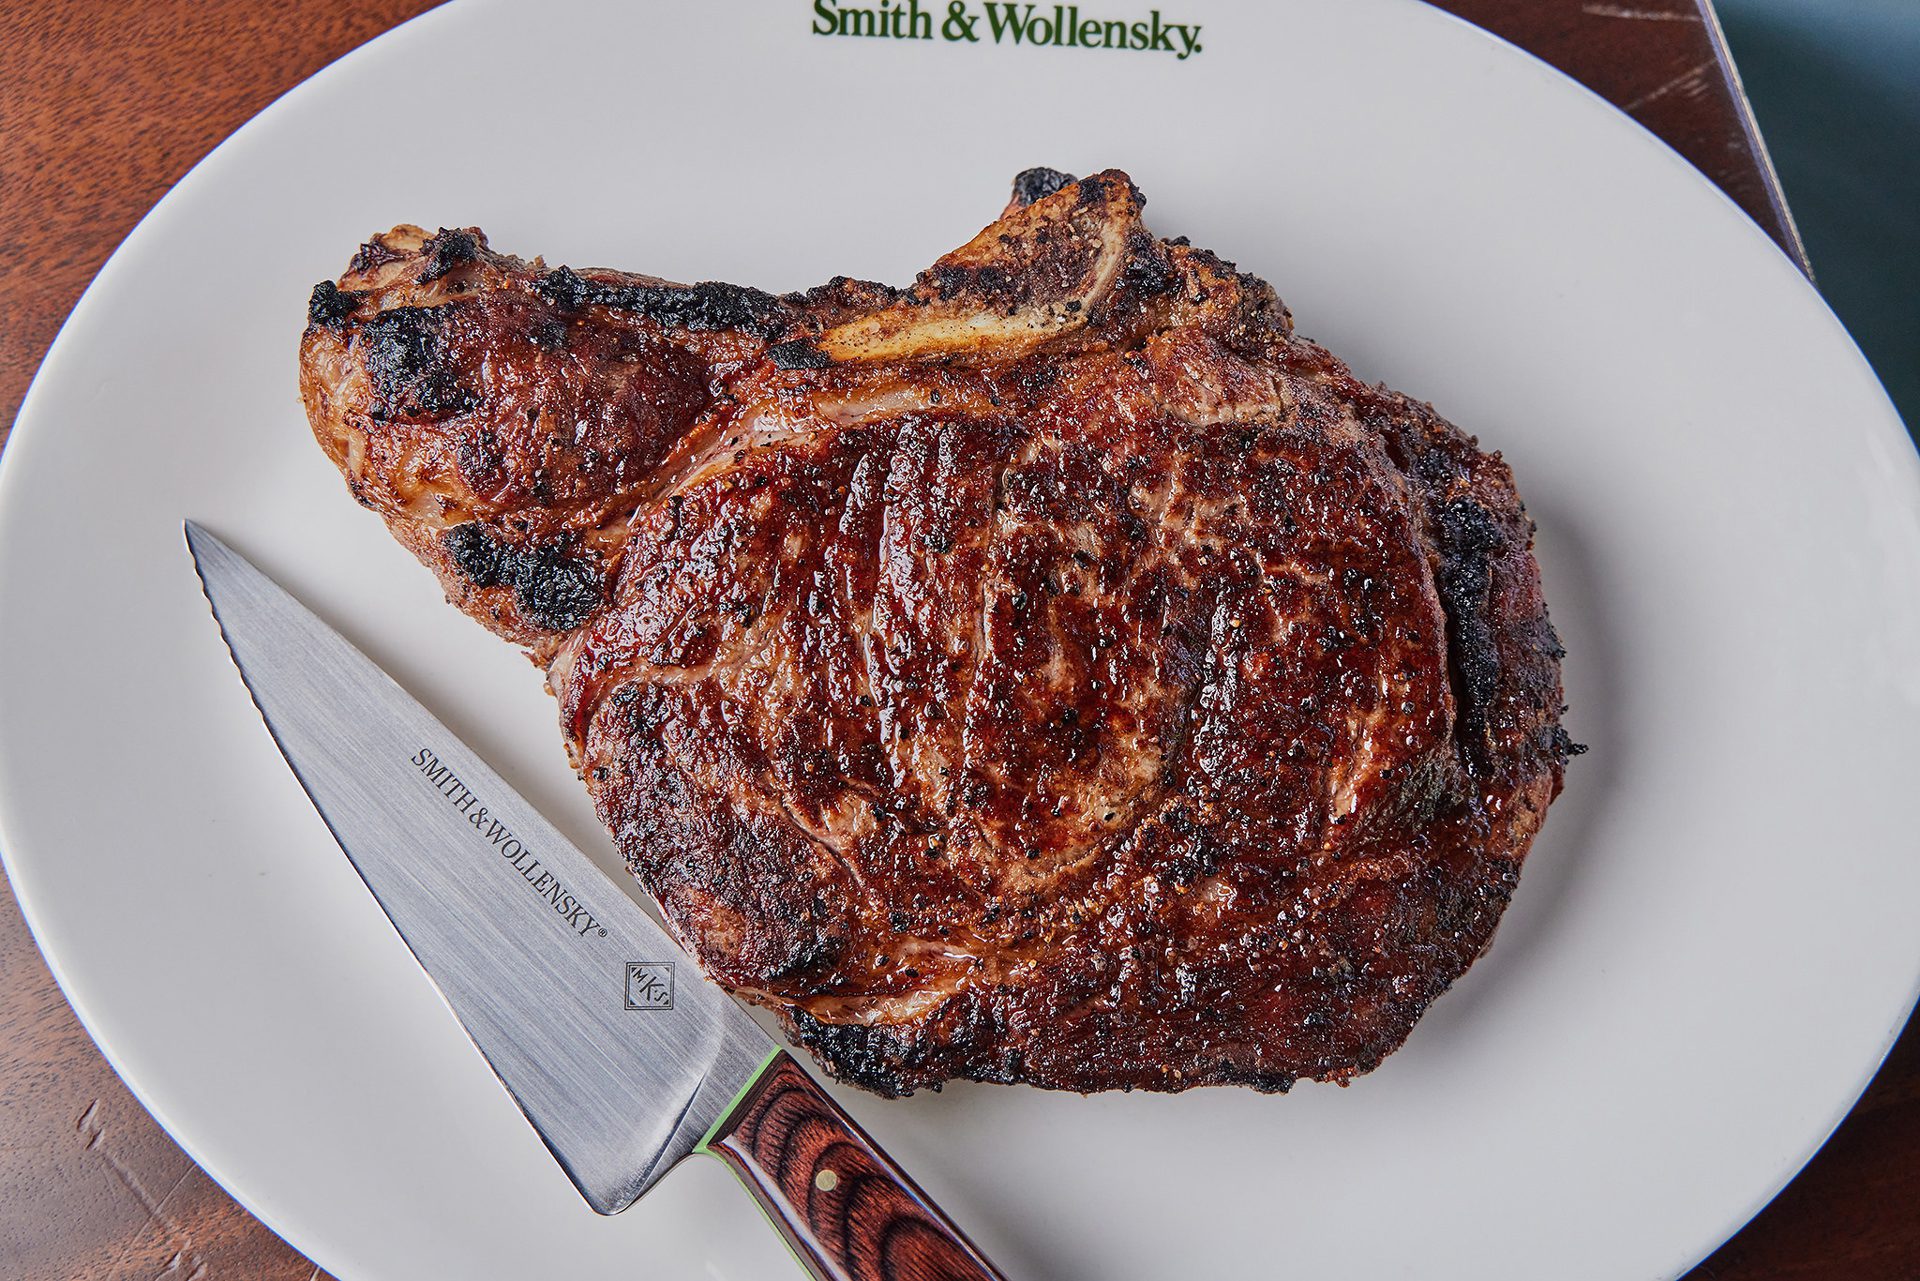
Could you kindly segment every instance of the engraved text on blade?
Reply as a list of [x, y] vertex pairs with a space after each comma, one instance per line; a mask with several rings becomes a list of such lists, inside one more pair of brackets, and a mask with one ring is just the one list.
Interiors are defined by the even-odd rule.
[[575, 933], [584, 938], [592, 934], [605, 938], [607, 931], [598, 919], [543, 865], [530, 848], [493, 814], [434, 752], [422, 746], [410, 762], [465, 815], [476, 831], [490, 842], [540, 897], [544, 898]]

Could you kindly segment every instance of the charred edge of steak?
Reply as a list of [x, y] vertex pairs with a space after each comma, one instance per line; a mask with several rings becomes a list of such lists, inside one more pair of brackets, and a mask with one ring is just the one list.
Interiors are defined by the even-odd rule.
[[478, 259], [481, 242], [469, 231], [442, 228], [421, 247], [427, 264], [417, 278], [419, 283], [428, 283], [440, 279], [457, 266]]
[[797, 1040], [825, 1064], [836, 1078], [893, 1099], [912, 1093], [911, 1085], [896, 1065], [909, 1044], [883, 1030], [859, 1024], [826, 1023], [799, 1009], [787, 1009]]
[[405, 257], [402, 251], [392, 248], [377, 238], [361, 244], [348, 265], [348, 273], [366, 273]]
[[341, 290], [333, 281], [322, 281], [313, 287], [308, 306], [308, 320], [310, 325], [325, 328], [340, 328], [351, 317], [362, 297], [358, 292]]
[[1469, 766], [1483, 775], [1490, 766], [1489, 716], [1499, 687], [1500, 665], [1497, 642], [1489, 619], [1492, 585], [1492, 556], [1502, 543], [1501, 532], [1491, 512], [1472, 498], [1461, 498], [1443, 504], [1433, 514], [1440, 542], [1441, 562], [1435, 584], [1448, 620], [1448, 660], [1458, 706], [1459, 737]]
[[616, 283], [592, 280], [562, 266], [544, 276], [534, 288], [562, 311], [575, 311], [589, 304], [637, 313], [671, 327], [698, 331], [741, 330], [763, 339], [772, 339], [786, 330], [789, 313], [779, 299], [761, 290], [717, 282], [704, 282], [689, 286]]
[[521, 613], [533, 624], [552, 631], [566, 631], [578, 627], [602, 604], [600, 577], [589, 563], [568, 557], [551, 545], [523, 549], [499, 541], [479, 522], [468, 522], [444, 533], [442, 543], [457, 570], [478, 588], [510, 587]]
[[[1141, 230], [1130, 234], [1127, 243], [1127, 253], [1122, 272], [1122, 281], [1143, 297], [1151, 298], [1172, 292], [1180, 286], [1181, 281], [1164, 246], [1148, 232]], [[1223, 264], [1230, 269], [1232, 264]]]
[[1263, 1094], [1282, 1094], [1290, 1092], [1299, 1080], [1298, 1074], [1282, 1071], [1264, 1071], [1256, 1069], [1230, 1069], [1223, 1066], [1218, 1076], [1218, 1085], [1241, 1085]]
[[[1027, 1083], [1050, 1089], [1174, 1092], [1201, 1085], [1239, 1085], [1267, 1094], [1288, 1093], [1302, 1077], [1300, 1072], [1239, 1065], [1226, 1059], [1193, 1065], [1181, 1077], [1169, 1078], [1146, 1071], [1109, 1073], [1098, 1069], [1051, 1079], [1036, 1079], [1028, 1075], [1027, 1055], [1020, 1046], [1006, 1044], [1002, 1032], [983, 1029], [973, 1047], [986, 1053], [961, 1064], [943, 1056], [954, 1044], [928, 1039], [918, 1030], [902, 1031], [887, 1027], [823, 1022], [800, 1008], [785, 1009], [794, 1036], [837, 1079], [891, 1098], [908, 1096], [919, 1087], [939, 1091], [944, 1080], [962, 1079], [994, 1084]], [[1343, 1062], [1322, 1075], [1336, 1080], [1349, 1065], [1368, 1071], [1383, 1059], [1383, 1053], [1364, 1055], [1352, 1065]], [[967, 1019], [992, 1021], [992, 1016], [976, 1008]], [[940, 1079], [928, 1081], [928, 1068], [936, 1069]]]
[[[1587, 753], [1589, 749], [1588, 745], [1574, 741], [1562, 725], [1555, 724], [1550, 731], [1550, 737], [1547, 749], [1552, 756], [1563, 764], [1572, 758]], [[1566, 709], [1563, 705], [1560, 709], [1561, 714], [1565, 714]]]
[[807, 370], [828, 367], [832, 362], [830, 357], [806, 340], [795, 340], [774, 345], [768, 349], [768, 354], [777, 370]]
[[1024, 207], [1055, 193], [1076, 181], [1073, 175], [1047, 167], [1033, 167], [1020, 172], [1013, 180], [1012, 195], [1014, 203], [1019, 207]]
[[422, 416], [436, 420], [469, 411], [477, 402], [475, 395], [460, 385], [457, 367], [450, 359], [444, 334], [445, 324], [458, 303], [432, 307], [402, 307], [381, 312], [363, 325], [357, 339], [372, 387], [383, 402], [374, 417]]
[[859, 280], [843, 275], [837, 275], [822, 284], [800, 291], [791, 292], [781, 296], [781, 301], [802, 312], [818, 311], [848, 313], [880, 310], [910, 296], [907, 290], [876, 282]]

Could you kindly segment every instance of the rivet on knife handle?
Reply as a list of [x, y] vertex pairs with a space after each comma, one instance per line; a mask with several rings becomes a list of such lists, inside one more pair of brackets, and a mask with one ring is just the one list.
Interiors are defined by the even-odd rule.
[[787, 1053], [780, 1051], [706, 1137], [701, 1148], [727, 1163], [760, 1203], [802, 1263], [821, 1281], [1005, 1281], [997, 1270], [928, 1197]]

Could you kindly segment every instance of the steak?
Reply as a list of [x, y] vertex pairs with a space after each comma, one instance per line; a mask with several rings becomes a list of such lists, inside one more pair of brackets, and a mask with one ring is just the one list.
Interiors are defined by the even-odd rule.
[[1489, 942], [1574, 747], [1561, 729], [1560, 648], [1547, 618], [1528, 522], [1507, 466], [1421, 403], [1361, 380], [1293, 327], [1272, 289], [1209, 252], [1147, 233], [1127, 174], [1023, 173], [1001, 218], [902, 290], [840, 278], [800, 295], [545, 265], [495, 253], [479, 231], [399, 227], [362, 246], [345, 275], [314, 289], [300, 355], [310, 425], [360, 501], [438, 575], [450, 600], [545, 667], [569, 752], [628, 865], [714, 980], [770, 1010], [836, 1076], [891, 1096], [961, 1077], [1082, 1090], [1344, 1081], [1377, 1065]]

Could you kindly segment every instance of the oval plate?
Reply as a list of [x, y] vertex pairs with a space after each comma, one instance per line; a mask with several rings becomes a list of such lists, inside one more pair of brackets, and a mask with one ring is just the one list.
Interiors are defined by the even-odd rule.
[[[275, 754], [214, 633], [179, 539], [188, 514], [230, 538], [367, 649], [611, 870], [614, 856], [565, 760], [538, 675], [441, 601], [433, 583], [349, 497], [303, 425], [293, 360], [307, 293], [368, 234], [397, 222], [484, 226], [505, 251], [786, 290], [842, 273], [900, 282], [992, 218], [1016, 169], [1126, 167], [1150, 198], [1149, 219], [1272, 280], [1308, 333], [1373, 377], [1425, 398], [1511, 459], [1536, 520], [1549, 597], [1567, 646], [1571, 729], [1594, 750], [1575, 764], [1494, 948], [1379, 1071], [1348, 1089], [1083, 1097], [965, 1086], [899, 1103], [841, 1096], [1013, 1277], [1350, 1276], [1671, 1277], [1733, 1231], [1799, 1167], [1848, 1108], [1906, 1016], [1920, 972], [1910, 788], [1920, 736], [1920, 494], [1914, 455], [1870, 372], [1815, 293], [1763, 235], [1683, 161], [1572, 82], [1466, 25], [1407, 0], [1242, 5], [1189, 0], [1162, 18], [1203, 27], [1197, 55], [1046, 48], [961, 38], [921, 40], [822, 38], [806, 0], [758, 4], [456, 4], [388, 34], [291, 93], [212, 154], [132, 234], [79, 305], [40, 373], [0, 469], [0, 844], [31, 923], [86, 1025], [155, 1116], [243, 1203], [343, 1280], [785, 1276], [782, 1249], [715, 1163], [691, 1163], [628, 1215], [600, 1221], [574, 1194], [385, 923]], [[1145, 17], [1120, 0], [1088, 16]]]

